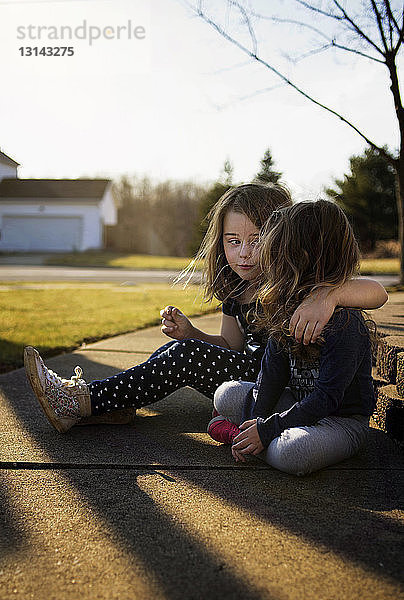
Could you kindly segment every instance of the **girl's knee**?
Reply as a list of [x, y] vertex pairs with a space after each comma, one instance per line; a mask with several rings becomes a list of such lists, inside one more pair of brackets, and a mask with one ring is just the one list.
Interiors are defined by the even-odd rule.
[[214, 395], [214, 406], [217, 411], [222, 415], [227, 414], [228, 410], [234, 403], [234, 398], [237, 394], [237, 390], [240, 382], [236, 381], [229, 381], [221, 384], [217, 389]]
[[244, 401], [249, 389], [254, 385], [254, 384], [240, 381], [229, 381], [221, 384], [216, 391], [214, 397], [214, 406], [218, 413], [237, 425], [241, 422], [244, 403]]
[[191, 351], [195, 351], [197, 346], [198, 340], [192, 338], [188, 338], [183, 340], [174, 340], [168, 343], [165, 347], [170, 350], [170, 354], [177, 354], [179, 355], [184, 354], [188, 355]]
[[280, 437], [274, 439], [268, 447], [266, 455], [266, 462], [276, 469], [289, 474], [299, 476], [307, 475], [316, 469], [306, 451], [300, 439], [296, 439], [290, 434], [290, 430], [285, 430]]

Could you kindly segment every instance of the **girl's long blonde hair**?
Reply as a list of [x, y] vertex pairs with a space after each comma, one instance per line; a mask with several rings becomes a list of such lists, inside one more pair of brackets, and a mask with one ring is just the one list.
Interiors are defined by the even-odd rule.
[[359, 248], [352, 229], [343, 211], [334, 203], [322, 199], [315, 202], [302, 202], [274, 212], [264, 229], [260, 243], [259, 262], [262, 272], [260, 289], [257, 294], [261, 307], [258, 317], [258, 327], [264, 329], [279, 342], [291, 344], [296, 350], [298, 346], [289, 334], [289, 322], [294, 311], [310, 292], [322, 286], [333, 288], [339, 287], [351, 278], [359, 273]]
[[241, 292], [244, 282], [231, 268], [227, 262], [224, 251], [223, 240], [223, 221], [227, 212], [232, 211], [243, 214], [260, 230], [275, 209], [292, 205], [290, 191], [284, 185], [270, 183], [266, 184], [250, 183], [236, 186], [229, 189], [216, 203], [207, 215], [209, 225], [201, 245], [194, 259], [181, 276], [190, 278], [196, 265], [199, 261], [203, 261], [204, 287], [204, 295], [207, 302], [215, 297], [222, 302], [232, 297], [237, 297]]

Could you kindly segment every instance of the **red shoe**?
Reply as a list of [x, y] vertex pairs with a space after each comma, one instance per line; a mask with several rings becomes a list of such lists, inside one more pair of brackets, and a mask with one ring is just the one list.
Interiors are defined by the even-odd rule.
[[227, 444], [232, 444], [234, 439], [241, 431], [238, 426], [231, 422], [227, 420], [222, 416], [215, 416], [209, 423], [207, 429], [208, 434], [215, 440], [222, 443]]

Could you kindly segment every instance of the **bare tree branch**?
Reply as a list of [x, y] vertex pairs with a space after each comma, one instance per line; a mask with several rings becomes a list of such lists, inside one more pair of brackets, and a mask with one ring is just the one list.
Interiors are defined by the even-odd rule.
[[338, 42], [332, 41], [332, 45], [337, 48], [351, 53], [356, 54], [363, 57], [373, 61], [381, 64], [385, 64], [385, 61], [374, 57], [370, 55], [356, 49], [350, 48], [337, 43]]
[[394, 45], [393, 38], [393, 27], [392, 22], [390, 18], [388, 18], [389, 31], [390, 45], [390, 46], [392, 50]]
[[404, 28], [403, 26], [403, 30], [401, 33], [400, 37], [399, 37], [396, 45], [394, 49], [393, 50], [393, 54], [395, 57], [401, 45], [404, 40]]
[[343, 50], [350, 53], [358, 55], [378, 63], [385, 65], [385, 61], [374, 57], [355, 49], [346, 47], [339, 44], [332, 39], [331, 42], [325, 45], [318, 48], [315, 48], [294, 58], [287, 54], [283, 54], [286, 58], [295, 64], [299, 62], [304, 59], [313, 55], [319, 54], [333, 47]]
[[200, 9], [196, 9], [191, 4], [187, 3], [193, 11], [197, 10], [197, 14], [223, 37], [259, 63], [263, 65], [276, 75], [287, 84], [308, 100], [326, 111], [332, 114], [338, 118], [352, 129], [372, 147], [383, 155], [390, 164], [396, 165], [397, 160], [384, 149], [373, 142], [361, 131], [345, 117], [339, 113], [318, 101], [294, 83], [274, 67], [254, 53], [230, 35], [221, 27], [211, 19]]
[[[330, 45], [330, 47], [334, 47], [348, 52], [357, 54], [370, 60], [377, 62], [381, 64], [385, 64], [383, 60], [374, 57], [370, 55], [355, 49], [349, 48], [339, 43], [332, 39], [319, 29], [305, 22], [292, 19], [286, 19], [273, 16], [265, 15], [252, 11], [251, 15], [257, 18], [265, 20], [269, 20], [275, 23], [285, 24], [289, 24], [303, 27], [308, 29], [316, 33], [328, 41]], [[321, 50], [325, 49], [327, 47], [322, 47]], [[317, 50], [312, 53], [318, 53], [318, 50]], [[310, 56], [310, 53], [306, 54]]]
[[399, 28], [399, 37], [395, 47], [393, 50], [394, 56], [396, 55], [404, 39], [404, 5], [403, 3], [402, 17], [402, 21], [401, 28]]
[[283, 53], [286, 59], [295, 64], [311, 56], [319, 54], [333, 47], [333, 42], [326, 44], [318, 48], [315, 48], [304, 53], [298, 56], [293, 57], [289, 54]]
[[382, 18], [376, 4], [375, 0], [371, 0], [371, 2], [374, 14], [375, 14], [381, 39], [385, 49], [385, 52], [388, 53], [389, 49], [385, 35], [385, 33], [383, 27]]
[[317, 13], [335, 20], [342, 21], [344, 20], [344, 18], [338, 15], [333, 14], [323, 10], [308, 3], [302, 0], [295, 0], [297, 3], [310, 10]]
[[372, 46], [376, 49], [375, 50], [384, 56], [384, 54], [382, 50], [361, 30], [347, 13], [337, 0], [334, 0], [334, 4], [338, 7], [343, 14], [345, 18], [345, 20], [349, 22], [351, 25], [354, 31], [356, 31], [359, 36], [364, 39]]
[[269, 87], [258, 90], [255, 91], [249, 94], [239, 97], [239, 101], [244, 101], [262, 94], [267, 93], [276, 89], [278, 89], [284, 85], [286, 85], [284, 82], [283, 83], [279, 83]]
[[401, 34], [401, 30], [394, 16], [389, 0], [384, 0], [384, 6], [385, 4], [387, 14], [389, 18], [389, 22], [394, 24], [395, 27], [399, 35]]
[[251, 24], [251, 21], [245, 9], [238, 1], [234, 0], [228, 0], [228, 5], [237, 7], [244, 19], [250, 34], [254, 54], [256, 54], [258, 50], [257, 49], [257, 42], [254, 30]]
[[276, 17], [276, 16], [263, 15], [263, 14], [255, 12], [256, 11], [251, 11], [251, 15], [257, 18], [264, 20], [269, 20], [275, 23], [288, 24], [292, 24], [297, 26], [301, 26], [310, 30], [329, 41], [330, 39], [324, 32], [310, 24], [300, 21], [292, 19]]

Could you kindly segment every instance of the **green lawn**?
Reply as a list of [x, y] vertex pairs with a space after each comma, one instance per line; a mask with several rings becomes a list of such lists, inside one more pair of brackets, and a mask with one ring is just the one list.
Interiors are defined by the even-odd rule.
[[399, 258], [384, 258], [382, 259], [362, 259], [361, 264], [361, 275], [382, 274], [399, 274]]
[[128, 254], [104, 251], [100, 252], [96, 251], [88, 251], [80, 253], [56, 254], [47, 258], [45, 264], [50, 265], [84, 266], [125, 268], [129, 269], [148, 270], [152, 269], [159, 270], [168, 270], [181, 271], [190, 263], [191, 259], [187, 258], [164, 256], [157, 256], [134, 254]]
[[57, 283], [32, 284], [13, 282], [0, 282], [0, 371], [4, 371], [22, 366], [22, 354], [24, 345], [33, 345], [46, 356], [79, 347], [83, 342], [88, 342], [157, 324], [160, 322], [159, 310], [168, 304], [178, 305], [187, 315], [195, 315], [214, 310], [214, 305], [204, 305], [199, 286], [189, 286], [186, 290], [161, 284], [141, 284], [133, 286], [119, 286], [115, 284]]
[[[161, 270], [172, 270], [179, 271], [185, 268], [190, 262], [191, 258], [169, 257], [119, 253], [104, 251], [88, 251], [83, 253], [57, 254], [47, 257], [46, 264], [53, 265], [109, 267], [133, 269], [146, 270], [152, 269]], [[361, 262], [361, 273], [364, 275], [375, 274], [398, 274], [399, 270], [399, 259], [363, 259]], [[201, 264], [196, 267], [201, 269]]]

